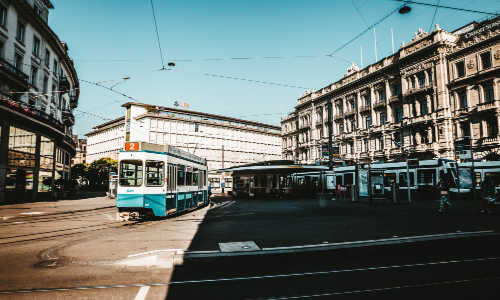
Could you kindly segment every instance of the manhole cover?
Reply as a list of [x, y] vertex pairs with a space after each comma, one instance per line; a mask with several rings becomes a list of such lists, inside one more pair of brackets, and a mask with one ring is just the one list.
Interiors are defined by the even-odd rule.
[[245, 241], [243, 242], [237, 242], [219, 243], [219, 247], [221, 252], [231, 252], [250, 251], [255, 251], [262, 250], [258, 247], [254, 241]]

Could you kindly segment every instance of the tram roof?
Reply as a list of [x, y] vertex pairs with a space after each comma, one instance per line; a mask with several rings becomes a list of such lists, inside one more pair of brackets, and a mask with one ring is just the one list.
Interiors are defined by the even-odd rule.
[[241, 174], [250, 174], [254, 173], [265, 174], [292, 173], [312, 171], [325, 171], [330, 169], [326, 166], [306, 165], [286, 164], [281, 165], [272, 165], [242, 166], [223, 169], [217, 170], [217, 172], [231, 172]]

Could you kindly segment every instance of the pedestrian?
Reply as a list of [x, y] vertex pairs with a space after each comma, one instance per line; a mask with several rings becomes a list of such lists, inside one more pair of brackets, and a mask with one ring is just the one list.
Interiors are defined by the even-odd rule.
[[495, 182], [492, 176], [486, 176], [482, 183], [481, 184], [481, 208], [480, 213], [483, 214], [490, 214], [491, 212], [490, 207], [490, 203], [495, 202], [496, 198], [495, 197]]
[[448, 210], [448, 209], [451, 205], [451, 203], [449, 199], [449, 190], [451, 186], [452, 188], [453, 182], [451, 176], [449, 173], [442, 173], [442, 174], [438, 183], [438, 188], [440, 192], [440, 206], [438, 212], [438, 213], [442, 214]]

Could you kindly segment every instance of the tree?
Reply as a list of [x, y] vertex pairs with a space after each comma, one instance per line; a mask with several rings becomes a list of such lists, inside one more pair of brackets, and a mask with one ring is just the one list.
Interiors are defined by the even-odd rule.
[[110, 172], [116, 172], [118, 168], [118, 161], [106, 157], [92, 162], [88, 167], [87, 172], [87, 179], [90, 185], [94, 187], [105, 187], [108, 182]]
[[88, 165], [86, 164], [75, 164], [75, 165], [71, 167], [71, 175], [72, 179], [79, 180], [86, 179], [88, 170]]

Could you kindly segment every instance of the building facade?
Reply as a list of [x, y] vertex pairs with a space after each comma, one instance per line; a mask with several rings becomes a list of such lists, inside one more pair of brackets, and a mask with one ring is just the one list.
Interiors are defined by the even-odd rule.
[[72, 61], [68, 54], [68, 45], [62, 42], [47, 24], [50, 9], [54, 8], [50, 0], [0, 0], [0, 155], [0, 201], [34, 200], [38, 197], [50, 196], [58, 179], [68, 179], [70, 175], [70, 160], [75, 154], [75, 144], [72, 137], [72, 127], [74, 123], [73, 109], [77, 107], [79, 94], [79, 81]]
[[71, 166], [78, 164], [86, 164], [86, 154], [87, 140], [85, 139], [80, 139], [79, 140], [78, 135], [73, 135], [73, 138], [75, 145], [76, 152], [75, 156], [71, 159]]
[[221, 191], [222, 183], [228, 191], [232, 188], [231, 176], [222, 174], [216, 174], [215, 170], [226, 168], [237, 165], [261, 161], [280, 159], [281, 155], [281, 144], [280, 127], [251, 121], [187, 110], [136, 103], [128, 103], [124, 104], [126, 111], [124, 117], [99, 125], [91, 132], [87, 134], [87, 159], [89, 163], [101, 157], [117, 157], [119, 150], [123, 148], [125, 141], [141, 141], [159, 144], [169, 144], [187, 151], [196, 155], [207, 159], [209, 178], [215, 193]]
[[444, 158], [456, 159], [455, 141], [471, 136], [474, 157], [479, 159], [500, 151], [500, 144], [498, 126], [500, 118], [500, 17], [479, 23], [474, 22], [452, 32], [448, 32], [436, 26], [432, 32], [427, 33], [419, 30], [408, 44], [403, 44], [396, 53], [362, 69], [353, 64], [342, 79], [317, 91], [308, 91], [299, 98], [294, 112], [282, 119], [282, 159], [290, 159], [304, 163], [328, 162], [329, 129], [331, 124], [333, 159], [349, 163], [376, 161], [394, 161], [411, 157], [423, 159]]
[[87, 138], [86, 162], [89, 164], [95, 161], [106, 157], [117, 160], [119, 151], [123, 149], [125, 138], [124, 131], [125, 133], [125, 117], [121, 117], [94, 127], [92, 131], [86, 134]]

